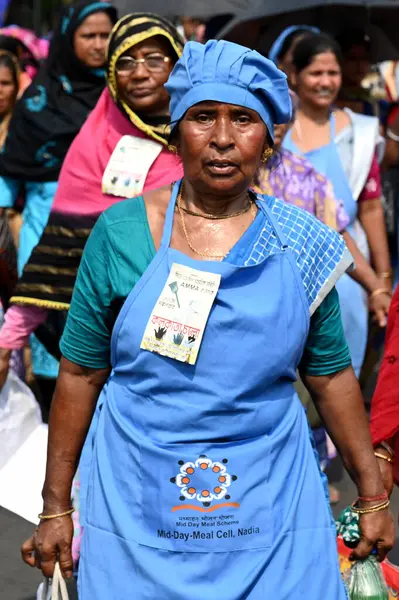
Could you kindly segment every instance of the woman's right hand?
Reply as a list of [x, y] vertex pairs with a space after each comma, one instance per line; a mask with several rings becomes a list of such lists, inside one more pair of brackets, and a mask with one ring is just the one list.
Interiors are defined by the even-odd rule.
[[74, 528], [73, 521], [70, 515], [66, 516], [42, 521], [31, 538], [30, 538], [21, 546], [21, 553], [23, 561], [30, 566], [39, 568], [45, 577], [52, 577], [57, 560], [60, 565], [61, 571], [65, 579], [71, 579], [73, 575], [72, 544]]
[[0, 348], [0, 390], [2, 389], [6, 381], [8, 374], [11, 355], [11, 350], [4, 348]]

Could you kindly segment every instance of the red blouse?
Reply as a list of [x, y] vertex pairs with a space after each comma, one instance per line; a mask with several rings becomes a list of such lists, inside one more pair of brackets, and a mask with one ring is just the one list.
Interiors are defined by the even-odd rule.
[[381, 182], [381, 177], [379, 164], [377, 160], [376, 155], [374, 155], [370, 170], [367, 179], [366, 183], [358, 199], [358, 202], [377, 199], [381, 197], [382, 193]]

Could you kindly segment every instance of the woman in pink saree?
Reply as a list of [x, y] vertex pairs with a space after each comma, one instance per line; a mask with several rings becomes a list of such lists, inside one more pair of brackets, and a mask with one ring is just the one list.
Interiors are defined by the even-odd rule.
[[183, 175], [180, 159], [168, 149], [167, 141], [170, 129], [169, 98], [164, 85], [174, 64], [182, 52], [183, 42], [176, 30], [168, 21], [150, 14], [138, 13], [124, 17], [114, 28], [108, 48], [108, 86], [71, 146], [63, 166], [48, 223], [37, 246], [33, 251], [11, 299], [11, 306], [5, 316], [5, 323], [0, 332], [0, 389], [4, 383], [8, 371], [9, 355], [7, 351], [23, 347], [31, 333], [40, 326], [41, 340], [52, 354], [58, 359], [58, 344], [69, 305], [84, 245], [99, 215], [112, 204], [177, 180]]

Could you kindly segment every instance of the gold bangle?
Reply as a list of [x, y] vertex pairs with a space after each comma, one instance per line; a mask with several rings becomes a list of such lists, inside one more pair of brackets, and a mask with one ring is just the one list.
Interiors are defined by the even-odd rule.
[[391, 279], [392, 277], [392, 271], [388, 272], [377, 273], [378, 278], [387, 279]]
[[393, 461], [392, 457], [387, 456], [379, 452], [374, 452], [374, 455], [378, 458], [385, 460], [390, 463], [393, 463]]
[[389, 499], [384, 502], [380, 504], [373, 507], [367, 508], [359, 508], [356, 506], [357, 502], [356, 500], [351, 506], [351, 510], [355, 513], [360, 515], [365, 514], [370, 514], [375, 512], [379, 512], [386, 509], [390, 506], [390, 501]]
[[371, 300], [378, 295], [383, 294], [383, 293], [389, 295], [387, 296], [391, 296], [390, 292], [385, 288], [378, 288], [371, 293], [369, 297], [369, 300]]
[[387, 442], [383, 440], [384, 441], [378, 442], [380, 443], [376, 445], [377, 447], [380, 446], [387, 451], [391, 458], [394, 458], [395, 454], [395, 452], [391, 446]]
[[51, 515], [47, 515], [39, 514], [38, 517], [41, 520], [48, 520], [58, 518], [60, 517], [72, 515], [72, 513], [76, 510], [73, 508], [69, 509], [69, 510], [62, 513], [55, 514]]

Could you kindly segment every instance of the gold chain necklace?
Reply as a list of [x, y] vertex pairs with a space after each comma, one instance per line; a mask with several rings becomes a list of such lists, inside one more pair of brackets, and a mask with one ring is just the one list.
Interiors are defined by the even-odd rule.
[[[191, 250], [196, 254], [202, 257], [210, 259], [221, 260], [225, 259], [229, 252], [222, 254], [213, 254], [197, 250], [191, 243], [188, 234], [185, 222], [183, 211], [185, 209], [181, 206], [183, 187], [181, 184], [177, 200], [177, 206], [179, 213], [181, 221], [183, 231], [188, 245]], [[250, 199], [250, 203], [249, 207], [237, 214], [242, 214], [246, 212], [255, 205]], [[228, 218], [231, 216], [238, 216], [235, 212], [234, 214], [222, 217], [224, 218]], [[190, 214], [194, 214], [195, 216], [199, 216], [203, 217], [203, 214], [187, 213]], [[254, 216], [256, 216], [256, 211]]]
[[[230, 214], [220, 215], [214, 215], [207, 213], [200, 213], [192, 211], [188, 209], [180, 204], [180, 209], [189, 215], [203, 218], [211, 220], [222, 220], [239, 216], [248, 212], [251, 208], [253, 202], [249, 197], [249, 201], [247, 206], [239, 211]], [[179, 196], [179, 200], [183, 200], [180, 194]]]

